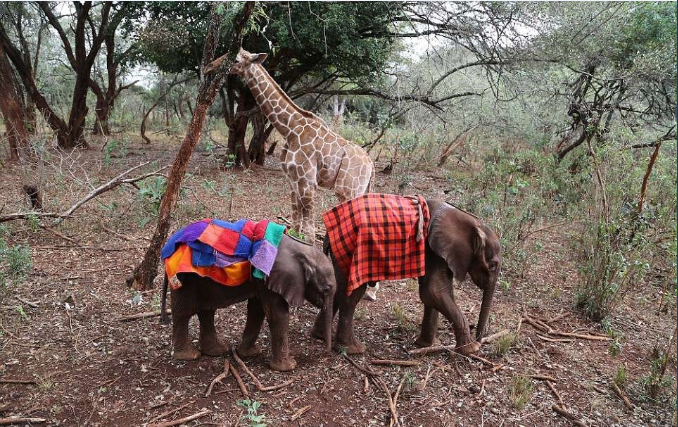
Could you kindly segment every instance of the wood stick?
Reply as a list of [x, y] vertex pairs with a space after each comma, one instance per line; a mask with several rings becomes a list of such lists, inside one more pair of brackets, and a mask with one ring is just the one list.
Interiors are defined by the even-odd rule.
[[379, 375], [370, 368], [364, 368], [359, 365], [349, 357], [346, 354], [342, 355], [347, 361], [360, 371], [370, 377], [372, 377]]
[[0, 383], [7, 384], [36, 384], [36, 381], [32, 380], [14, 379], [6, 379], [0, 378]]
[[446, 346], [435, 346], [425, 347], [408, 351], [409, 354], [420, 355], [444, 351], [452, 351], [457, 347], [454, 345], [450, 345]]
[[481, 339], [481, 344], [484, 344], [491, 343], [504, 336], [510, 333], [509, 329], [505, 329], [503, 330], [488, 336]]
[[518, 321], [517, 327], [516, 328], [515, 337], [517, 338], [519, 335], [521, 330], [523, 319], [523, 317], [520, 317]]
[[630, 410], [634, 410], [634, 406], [628, 398], [618, 386], [614, 381], [611, 384], [613, 389], [617, 395], [621, 398], [626, 407]]
[[249, 391], [247, 387], [244, 383], [238, 371], [235, 367], [235, 366], [231, 365], [230, 370], [236, 380], [237, 383], [244, 397], [249, 397]]
[[7, 404], [2, 404], [4, 405], [0, 405], [0, 413], [8, 411], [10, 408], [11, 410], [11, 405]]
[[397, 412], [397, 401], [405, 381], [404, 377], [399, 384], [394, 395], [393, 399], [393, 403], [394, 413], [392, 418], [390, 422], [389, 421], [389, 426], [392, 426], [399, 425], [399, 422]]
[[556, 382], [558, 381], [554, 378], [550, 376], [536, 374], [534, 375], [530, 375], [530, 378], [537, 380], [546, 381]]
[[[145, 312], [129, 315], [123, 316], [119, 318], [118, 317], [118, 321], [123, 322], [131, 321], [146, 318], [159, 316], [162, 314], [159, 312], [151, 311], [153, 312]], [[166, 309], [167, 314], [171, 314], [171, 309]]]
[[300, 409], [294, 413], [290, 420], [290, 421], [294, 421], [298, 419], [302, 416], [309, 410], [311, 409], [311, 404]]
[[187, 403], [177, 408], [169, 410], [151, 419], [148, 423], [148, 425], [149, 425], [160, 419], [173, 414], [190, 405], [194, 403], [194, 400], [192, 400]]
[[542, 340], [549, 342], [572, 342], [576, 341], [574, 339], [566, 338], [551, 338], [543, 336], [537, 333], [536, 336]]
[[369, 362], [374, 365], [385, 365], [408, 366], [416, 366], [420, 364], [420, 362], [415, 360], [398, 360], [378, 359], [374, 359]]
[[613, 338], [606, 336], [595, 335], [585, 334], [587, 335], [581, 334], [564, 332], [556, 331], [551, 331], [551, 334], [560, 336], [576, 338], [587, 340], [609, 341]]
[[195, 414], [182, 418], [167, 422], [156, 424], [149, 424], [148, 427], [169, 427], [178, 425], [200, 418], [211, 413], [212, 411], [208, 409], [202, 409], [201, 411]]
[[30, 424], [38, 424], [45, 423], [47, 419], [40, 418], [20, 417], [12, 416], [14, 417], [0, 418], [0, 425], [23, 424], [27, 423]]
[[[422, 392], [425, 390], [426, 386], [431, 374], [431, 366], [429, 365], [423, 381], [416, 386], [418, 392]], [[438, 369], [437, 367], [436, 370]]]
[[568, 412], [566, 410], [559, 406], [554, 404], [553, 406], [552, 404], [552, 409], [557, 413], [565, 418], [570, 420], [575, 425], [581, 427], [587, 427], [589, 426], [575, 415]]
[[364, 378], [363, 393], [366, 394], [369, 392], [369, 381], [367, 376], [362, 377]]
[[38, 303], [34, 303], [24, 299], [18, 296], [16, 296], [16, 299], [21, 302], [31, 307], [35, 308], [39, 308], [39, 304]]
[[213, 379], [208, 388], [206, 392], [205, 397], [208, 397], [211, 393], [214, 386], [217, 382], [221, 382], [223, 379], [227, 377], [229, 372], [230, 367], [230, 363], [227, 358], [224, 363], [224, 370], [217, 376]]
[[551, 381], [547, 380], [545, 382], [559, 402], [560, 407], [567, 409], [567, 408], [562, 399], [560, 395], [553, 385]]
[[238, 364], [251, 378], [259, 391], [272, 391], [277, 390], [293, 383], [295, 380], [290, 380], [277, 385], [264, 387], [253, 372], [249, 369], [246, 365], [239, 357], [236, 350], [233, 350], [232, 353], [234, 358]]

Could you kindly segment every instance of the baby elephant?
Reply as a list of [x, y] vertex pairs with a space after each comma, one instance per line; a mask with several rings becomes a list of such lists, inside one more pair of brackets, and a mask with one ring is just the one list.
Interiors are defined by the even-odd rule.
[[[210, 356], [220, 356], [228, 351], [227, 346], [218, 340], [214, 322], [215, 310], [248, 300], [246, 327], [237, 350], [239, 355], [246, 357], [257, 356], [261, 351], [256, 343], [265, 317], [268, 321], [271, 335], [272, 357], [269, 367], [278, 371], [288, 371], [295, 368], [296, 362], [289, 352], [288, 326], [289, 322], [289, 307], [302, 305], [306, 300], [318, 307], [327, 319], [324, 335], [328, 350], [331, 351], [331, 330], [332, 304], [336, 288], [336, 283], [331, 262], [320, 250], [284, 234], [280, 241], [277, 254], [269, 275], [261, 279], [252, 276], [249, 280], [239, 286], [227, 286], [193, 272], [176, 273], [176, 278], [169, 279], [165, 276], [162, 293], [163, 324], [170, 322], [165, 312], [168, 282], [172, 280], [172, 338], [175, 358], [182, 360], [195, 360], [203, 353]], [[188, 332], [189, 320], [194, 314], [198, 315], [200, 325], [199, 350], [192, 345]]]

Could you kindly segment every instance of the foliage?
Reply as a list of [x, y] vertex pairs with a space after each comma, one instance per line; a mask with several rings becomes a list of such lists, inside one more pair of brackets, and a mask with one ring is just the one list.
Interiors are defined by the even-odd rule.
[[238, 400], [237, 405], [242, 407], [246, 409], [247, 413], [240, 418], [245, 421], [249, 427], [266, 427], [266, 415], [257, 413], [260, 407], [261, 403], [248, 398], [246, 399]]
[[628, 371], [625, 365], [620, 365], [617, 369], [613, 379], [614, 383], [621, 389], [624, 390], [628, 382]]
[[8, 245], [6, 239], [9, 235], [9, 230], [5, 225], [0, 228], [0, 287], [4, 287], [8, 285], [8, 281], [16, 282], [22, 280], [25, 276], [32, 268], [32, 260], [30, 248], [22, 245]]
[[499, 357], [505, 356], [509, 351], [516, 343], [516, 335], [513, 333], [509, 333], [499, 338], [498, 338], [493, 347], [493, 353]]
[[531, 398], [534, 390], [534, 387], [529, 376], [521, 375], [513, 377], [511, 382], [510, 395], [511, 402], [516, 409], [522, 410]]
[[138, 196], [150, 210], [153, 215], [157, 215], [162, 198], [165, 194], [167, 182], [166, 178], [162, 177], [156, 177], [144, 180], [138, 191]]

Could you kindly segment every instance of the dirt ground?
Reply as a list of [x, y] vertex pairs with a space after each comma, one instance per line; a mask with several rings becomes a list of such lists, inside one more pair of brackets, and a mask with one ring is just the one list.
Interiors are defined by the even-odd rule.
[[[244, 398], [231, 375], [216, 385], [210, 397], [204, 397], [208, 384], [223, 370], [224, 358], [203, 357], [194, 362], [179, 362], [170, 357], [170, 326], [160, 325], [158, 316], [122, 323], [120, 316], [158, 310], [160, 276], [154, 290], [140, 294], [126, 288], [125, 281], [145, 250], [156, 223], [130, 185], [101, 195], [54, 228], [57, 233], [36, 227], [31, 221], [12, 222], [8, 244], [30, 245], [34, 267], [21, 283], [12, 283], [0, 293], [0, 415], [45, 418], [47, 425], [82, 426], [133, 426], [184, 418], [206, 409], [209, 413], [185, 425], [255, 425], [238, 401]], [[415, 280], [383, 284], [376, 302], [362, 301], [356, 316], [357, 335], [368, 346], [365, 355], [351, 357], [359, 366], [375, 370], [393, 396], [401, 385], [395, 404], [401, 426], [565, 426], [573, 423], [551, 409], [559, 401], [543, 379], [528, 380], [527, 403], [519, 410], [514, 385], [520, 376], [547, 375], [568, 411], [590, 426], [676, 425], [675, 360], [667, 369], [671, 382], [659, 403], [643, 398], [640, 380], [650, 372], [652, 346], [666, 342], [676, 320], [675, 305], [665, 314], [657, 313], [660, 290], [644, 285], [632, 290], [610, 323], [621, 335], [622, 353], [612, 357], [609, 341], [559, 338], [543, 333], [523, 321], [516, 341], [507, 353], [499, 356], [495, 344], [484, 345], [479, 355], [491, 364], [446, 353], [411, 355], [422, 314]], [[266, 387], [293, 379], [293, 384], [271, 392], [257, 391], [250, 377], [240, 371], [254, 401], [260, 403], [258, 412], [270, 426], [389, 426], [391, 421], [387, 392], [337, 353], [327, 354], [322, 343], [309, 336], [316, 309], [308, 305], [293, 311], [290, 344], [299, 366], [289, 374], [269, 370], [268, 332], [265, 327], [260, 341], [264, 354], [244, 361]], [[512, 283], [510, 289], [497, 289], [490, 333], [508, 329], [515, 331], [524, 312], [547, 321], [557, 331], [604, 335], [599, 325], [586, 322], [572, 306], [578, 277], [569, 252], [567, 225], [532, 235], [543, 244], [542, 256], [528, 266], [523, 280], [513, 271], [503, 271]], [[268, 158], [266, 167], [248, 171], [223, 171], [213, 156], [198, 151], [193, 158], [172, 229], [203, 217], [263, 219], [291, 218], [287, 185], [276, 158]], [[170, 163], [177, 139], [144, 145], [136, 142], [106, 161], [99, 141], [92, 149], [64, 157], [55, 154], [42, 169], [46, 211], [62, 210], [104, 181], [146, 160]], [[20, 166], [6, 163], [0, 170], [0, 210], [4, 213], [24, 211], [28, 204], [20, 192]], [[445, 198], [446, 181], [440, 169], [408, 173], [414, 179], [403, 191]], [[235, 345], [244, 326], [244, 303], [217, 313], [217, 326], [223, 340]], [[457, 299], [472, 324], [476, 322], [481, 293], [469, 282], [457, 286]], [[630, 372], [627, 393], [634, 408], [629, 410], [611, 388], [612, 379], [621, 364]], [[377, 192], [400, 193], [398, 177], [377, 173]], [[372, 359], [415, 360], [416, 366], [370, 366]], [[331, 193], [324, 190], [317, 202], [317, 217], [335, 202]], [[443, 345], [453, 344], [454, 338], [448, 323], [441, 320], [439, 337]], [[197, 321], [192, 321], [192, 335], [197, 338]], [[5, 380], [24, 380], [27, 384], [9, 383]]]

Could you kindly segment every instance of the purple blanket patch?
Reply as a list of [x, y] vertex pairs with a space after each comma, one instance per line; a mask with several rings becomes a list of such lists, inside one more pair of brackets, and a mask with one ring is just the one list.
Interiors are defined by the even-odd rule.
[[266, 240], [262, 240], [260, 245], [258, 249], [254, 255], [251, 259], [252, 264], [257, 266], [257, 268], [263, 272], [267, 277], [270, 273], [277, 255], [278, 248]]
[[217, 251], [215, 251], [216, 261], [214, 265], [218, 267], [223, 268], [227, 267], [235, 263], [241, 262], [245, 260], [245, 258], [235, 256], [227, 255]]

